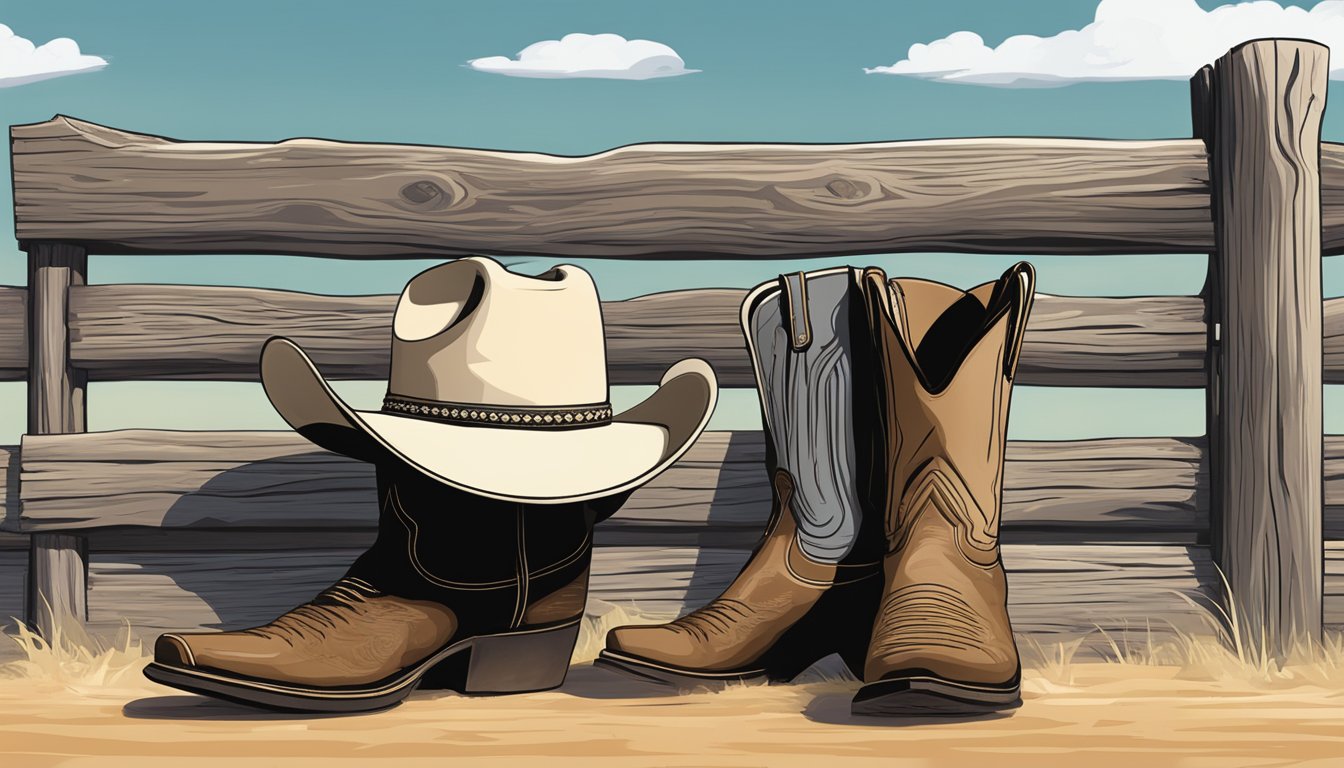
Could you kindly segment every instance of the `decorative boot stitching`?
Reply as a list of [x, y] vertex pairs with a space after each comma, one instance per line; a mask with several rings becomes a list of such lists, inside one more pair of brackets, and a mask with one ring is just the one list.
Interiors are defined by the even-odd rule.
[[514, 578], [489, 582], [459, 582], [443, 579], [430, 572], [421, 562], [417, 555], [418, 543], [418, 526], [412, 517], [401, 506], [396, 485], [390, 485], [385, 506], [390, 506], [408, 532], [408, 557], [416, 572], [431, 583], [448, 588], [467, 590], [490, 590], [512, 587], [518, 583], [518, 578]]
[[522, 504], [516, 504], [517, 575], [516, 606], [510, 628], [518, 628], [521, 624], [526, 610], [529, 582], [528, 567], [526, 553], [525, 512]]
[[326, 637], [326, 630], [335, 628], [338, 623], [349, 624], [352, 616], [360, 615], [359, 605], [366, 599], [363, 594], [348, 587], [349, 581], [341, 579], [308, 602], [289, 611], [266, 625], [240, 631], [258, 637], [279, 639], [292, 646], [298, 641], [314, 637], [321, 639]]
[[367, 581], [357, 577], [347, 576], [342, 580], [352, 585], [351, 586], [369, 591], [373, 595], [382, 594], [381, 590], [379, 590]]
[[917, 583], [904, 586], [892, 592], [883, 600], [869, 653], [871, 657], [907, 654], [914, 647], [936, 647], [960, 650], [982, 650], [993, 645], [997, 639], [978, 612], [955, 589], [936, 583]]
[[876, 562], [853, 564], [837, 564], [837, 575], [831, 586], [842, 586], [861, 582], [882, 575], [883, 571], [883, 564], [880, 560]]
[[802, 575], [795, 566], [794, 558], [799, 557], [810, 563], [813, 563], [801, 549], [800, 542], [796, 533], [790, 540], [783, 559], [786, 571], [791, 578], [803, 585], [822, 588], [831, 587], [835, 582], [835, 571], [832, 564], [816, 563], [815, 565], [821, 568], [830, 567], [830, 572], [826, 577], [814, 578]]
[[997, 509], [989, 515], [977, 504], [960, 476], [951, 465], [940, 462], [938, 466], [926, 466], [917, 476], [912, 490], [904, 494], [888, 533], [893, 553], [905, 549], [918, 527], [917, 522], [931, 510], [947, 521], [956, 532], [956, 541], [959, 551], [970, 563], [985, 569], [995, 568], [999, 564], [997, 531], [998, 525]]
[[552, 574], [577, 561], [590, 549], [593, 535], [590, 528], [585, 527], [585, 535], [580, 545], [571, 553], [555, 563], [543, 567], [528, 574], [529, 578], [534, 579]]
[[756, 613], [752, 606], [739, 600], [721, 597], [701, 608], [668, 624], [669, 628], [687, 633], [701, 642], [709, 642], [713, 636], [725, 634], [744, 622], [750, 622]]

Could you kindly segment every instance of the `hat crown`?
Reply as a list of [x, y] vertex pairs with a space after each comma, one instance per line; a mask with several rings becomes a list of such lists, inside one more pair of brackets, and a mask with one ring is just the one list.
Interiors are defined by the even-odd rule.
[[560, 265], [539, 276], [520, 275], [485, 257], [470, 257], [436, 266], [414, 277], [403, 290], [394, 315], [388, 393], [421, 400], [500, 406], [575, 406], [606, 402], [608, 395], [604, 336], [600, 302], [592, 279], [585, 270], [571, 265]]

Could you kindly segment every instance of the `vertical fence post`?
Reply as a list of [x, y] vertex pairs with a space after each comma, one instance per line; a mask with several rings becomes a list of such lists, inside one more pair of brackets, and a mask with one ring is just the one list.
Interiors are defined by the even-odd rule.
[[1217, 338], [1211, 371], [1210, 431], [1218, 444], [1211, 455], [1210, 472], [1218, 506], [1211, 509], [1216, 558], [1225, 573], [1245, 640], [1280, 661], [1305, 644], [1319, 641], [1322, 622], [1322, 460], [1323, 442], [1320, 131], [1326, 96], [1328, 50], [1319, 44], [1295, 40], [1259, 40], [1242, 44], [1219, 59], [1210, 72], [1205, 118], [1195, 124], [1209, 142], [1216, 267], [1209, 285], [1210, 315]]
[[[28, 247], [29, 328], [28, 427], [29, 434], [59, 434], [86, 431], [85, 400], [87, 374], [72, 367], [70, 359], [68, 313], [69, 287], [86, 283], [87, 253], [82, 247], [57, 243], [35, 243]], [[25, 620], [48, 639], [63, 621], [87, 621], [87, 540], [81, 536], [56, 533], [44, 533], [31, 536]]]
[[[1221, 465], [1222, 441], [1219, 399], [1222, 388], [1221, 320], [1222, 312], [1219, 255], [1215, 249], [1208, 256], [1206, 279], [1201, 295], [1204, 303], [1204, 318], [1206, 330], [1206, 352], [1205, 359], [1207, 376], [1205, 392], [1206, 418], [1206, 439], [1205, 468], [1211, 473], [1208, 489], [1207, 507], [1210, 511], [1209, 532], [1211, 551], [1218, 553], [1222, 545], [1222, 498], [1215, 468]], [[1192, 133], [1195, 138], [1203, 140], [1211, 157], [1214, 145], [1213, 117], [1216, 111], [1212, 84], [1213, 65], [1206, 65], [1190, 80]], [[1220, 219], [1217, 209], [1218, 197], [1217, 193], [1210, 195], [1214, 222]]]

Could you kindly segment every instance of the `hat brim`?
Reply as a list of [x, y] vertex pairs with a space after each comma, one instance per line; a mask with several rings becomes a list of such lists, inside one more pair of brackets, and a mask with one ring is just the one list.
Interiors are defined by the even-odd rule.
[[320, 447], [367, 462], [399, 461], [446, 485], [480, 496], [506, 501], [553, 504], [590, 500], [617, 495], [642, 485], [678, 460], [704, 429], [717, 401], [717, 382], [708, 363], [694, 357], [677, 362], [664, 375], [658, 389], [639, 404], [614, 416], [610, 424], [563, 430], [543, 430], [450, 424], [383, 412], [356, 410], [343, 401], [320, 373], [307, 354], [291, 340], [278, 336], [267, 341], [261, 356], [261, 379], [270, 402], [290, 426]]

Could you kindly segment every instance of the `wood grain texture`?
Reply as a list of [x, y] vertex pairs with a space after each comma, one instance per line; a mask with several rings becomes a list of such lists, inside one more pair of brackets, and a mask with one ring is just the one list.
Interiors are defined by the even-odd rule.
[[[0, 446], [0, 485], [0, 496], [3, 500], [3, 515], [6, 522], [16, 519], [19, 511], [19, 483], [20, 471], [19, 446]], [[0, 524], [0, 530], [5, 527]]]
[[[203, 515], [200, 519], [184, 520], [187, 528], [128, 528], [97, 534], [94, 549], [143, 549], [151, 541], [164, 541], [164, 548], [204, 548], [207, 541], [233, 546], [219, 531], [235, 528], [305, 526], [305, 540], [321, 536], [338, 537], [354, 535], [363, 543], [373, 516], [359, 510], [372, 498], [367, 470], [348, 489], [358, 495], [341, 502], [345, 495], [336, 494], [329, 518], [288, 517], [281, 507], [264, 513], [249, 507], [241, 519]], [[1200, 493], [1206, 486], [1205, 470], [1199, 455], [1200, 441], [1172, 440], [1161, 449], [1141, 450], [1142, 441], [1135, 441], [1133, 453], [1143, 458], [1139, 472], [1171, 461], [1167, 471], [1154, 470], [1154, 477], [1169, 474], [1168, 485], [1153, 484], [1139, 492], [1148, 503], [1160, 503], [1160, 495], [1167, 494], [1169, 507], [1153, 506], [1148, 519], [1155, 535], [1172, 535], [1174, 531], [1162, 524], [1173, 515], [1195, 515], [1193, 526], [1206, 518]], [[251, 433], [251, 441], [232, 446], [203, 437], [199, 443], [186, 440], [183, 433], [173, 433], [175, 448], [148, 448], [143, 444], [154, 440], [152, 432], [91, 433], [86, 439], [117, 438], [92, 452], [80, 451], [95, 463], [160, 461], [170, 451], [186, 462], [204, 461], [208, 467], [193, 468], [187, 472], [227, 471], [226, 467], [264, 460], [264, 436], [284, 433]], [[763, 451], [758, 434], [708, 432], [675, 471], [694, 468], [708, 472], [716, 461], [728, 460], [723, 480], [742, 470], [755, 493], [767, 493], [758, 476], [753, 477], [753, 467], [763, 461]], [[705, 544], [726, 541], [722, 546], [748, 546], [758, 532], [754, 527], [764, 520], [764, 504], [740, 513], [742, 531], [732, 532], [728, 521], [716, 515], [711, 527], [707, 511], [697, 517], [673, 505], [663, 504], [664, 515], [673, 518], [658, 533], [659, 541], [679, 546], [700, 542], [704, 531], [694, 530], [701, 518], [714, 533]], [[1324, 537], [1333, 540], [1344, 539], [1344, 435], [1325, 436], [1324, 459]], [[273, 447], [275, 458], [283, 457], [297, 466], [309, 460], [327, 469], [333, 489], [358, 465], [335, 456], [304, 455], [313, 449], [298, 440], [280, 438]], [[1056, 447], [1049, 442], [1031, 443], [1033, 462], [1065, 460], [1086, 473], [1086, 461], [1108, 459], [1104, 445], [1120, 441], [1105, 441], [1101, 452], [1092, 451], [1085, 442], [1068, 442]], [[0, 467], [4, 468], [7, 528], [20, 529], [18, 497], [20, 463], [17, 446], [0, 446]], [[613, 522], [598, 528], [598, 540], [631, 545], [630, 536], [647, 538], [645, 531], [625, 529], [624, 519], [649, 520], [636, 514], [636, 506], [629, 505]], [[1010, 519], [1042, 501], [1040, 489], [1010, 487], [1008, 508]], [[1077, 483], [1092, 483], [1086, 494], [1094, 499], [1102, 495], [1113, 495], [1117, 510], [1125, 501], [1126, 489], [1098, 487], [1095, 481], [1107, 478], [1076, 476]], [[49, 447], [48, 459], [59, 455], [61, 443], [51, 444], [29, 437], [30, 448], [41, 459], [41, 449]], [[631, 504], [643, 504], [654, 515], [654, 486]], [[195, 528], [201, 537], [186, 545], [179, 543]], [[1008, 461], [1019, 462], [1020, 444], [1015, 442]], [[39, 520], [27, 523], [42, 528], [48, 522]], [[673, 522], [683, 514], [687, 523]], [[1192, 484], [1195, 490], [1183, 489], [1183, 484]], [[105, 538], [115, 534], [115, 545]]]
[[1326, 99], [1328, 49], [1312, 42], [1264, 40], [1242, 44], [1218, 60], [1212, 73], [1213, 103], [1211, 160], [1217, 254], [1220, 260], [1216, 286], [1222, 367], [1217, 406], [1221, 444], [1213, 476], [1220, 487], [1219, 551], [1214, 553], [1223, 567], [1250, 637], [1266, 636], [1273, 654], [1282, 659], [1299, 643], [1318, 642], [1321, 628], [1322, 474], [1322, 348], [1320, 127]]
[[[6, 529], [27, 532], [133, 525], [168, 528], [230, 528], [347, 529], [373, 526], [376, 507], [371, 467], [318, 449], [290, 432], [188, 432], [129, 430], [62, 437], [26, 436], [22, 448], [21, 514], [8, 520]], [[1116, 538], [1191, 538], [1206, 527], [1205, 474], [1197, 439], [1124, 439], [1010, 443], [1005, 478], [1004, 525], [1011, 529], [1087, 531]], [[670, 534], [694, 535], [714, 544], [713, 537], [726, 536], [729, 543], [753, 540], [768, 515], [770, 498], [764, 467], [764, 447], [760, 432], [706, 432], [679, 463], [635, 493], [622, 510], [601, 529], [616, 542], [652, 545]]]
[[[958, 139], [864, 145], [638, 145], [582, 158], [402, 145], [368, 145], [300, 139], [271, 144], [175, 142], [59, 116], [45, 123], [11, 127], [19, 239], [72, 239], [98, 243], [97, 252], [264, 252], [357, 257], [532, 253], [562, 256], [633, 257], [691, 251], [696, 255], [812, 256], [919, 250], [1098, 253], [1207, 252], [1214, 247], [1204, 147], [1197, 141], [1122, 142], [1037, 139]], [[1344, 252], [1344, 144], [1321, 143], [1323, 243], [1326, 253]], [[563, 226], [580, 204], [593, 211], [579, 221], [605, 225], [589, 243], [585, 226]], [[273, 199], [257, 199], [255, 191], [277, 177], [287, 181]], [[127, 171], [135, 171], [137, 187], [124, 197], [116, 186]], [[489, 210], [513, 203], [518, 214], [496, 224]], [[143, 221], [151, 210], [183, 211], [175, 220]], [[265, 174], [246, 167], [249, 160], [267, 168]], [[209, 169], [211, 181], [188, 179]], [[1061, 182], [1059, 198], [1051, 195], [1050, 183]], [[65, 209], [77, 213], [77, 221], [62, 220]], [[893, 181], [885, 195], [872, 185]], [[713, 172], [727, 165], [731, 179]], [[957, 210], [941, 207], [950, 196]]]
[[[28, 408], [27, 433], [36, 434], [83, 433], [86, 429], [85, 397], [88, 375], [71, 365], [68, 320], [69, 288], [85, 283], [87, 270], [87, 253], [82, 247], [63, 243], [32, 244], [28, 250], [29, 317], [28, 322], [30, 358], [27, 387]], [[77, 534], [62, 532], [35, 534], [31, 540], [24, 619], [47, 639], [66, 616], [86, 619], [87, 542]]]
[[[1221, 288], [1221, 258], [1217, 252], [1208, 254], [1205, 281], [1200, 293], [1204, 303], [1205, 345], [1205, 367], [1206, 381], [1204, 393], [1205, 431], [1207, 466], [1225, 466], [1226, 458], [1223, 447], [1225, 425], [1221, 413], [1224, 366], [1221, 343], [1224, 292]], [[1192, 77], [1190, 83], [1192, 130], [1194, 137], [1203, 141], [1211, 152], [1217, 140], [1215, 124], [1217, 94], [1214, 84], [1214, 64], [1206, 64]], [[1210, 515], [1209, 541], [1212, 551], [1222, 552], [1222, 515]], [[1210, 482], [1208, 495], [1209, 509], [1222, 510], [1222, 483]], [[1216, 219], [1218, 198], [1213, 196], [1212, 202]]]
[[[391, 315], [396, 296], [332, 296], [253, 288], [117, 284], [73, 287], [70, 292], [70, 346], [73, 363], [94, 380], [255, 380], [260, 347], [272, 334], [292, 337], [308, 350], [325, 374], [334, 380], [386, 378]], [[1029, 385], [1090, 386], [1196, 387], [1205, 385], [1205, 307], [1198, 297], [1167, 296], [1112, 298], [1039, 295], [1035, 303], [1019, 369], [1019, 383]], [[755, 387], [738, 322], [738, 309], [745, 290], [704, 289], [663, 293], [603, 304], [612, 384], [655, 384], [668, 365], [688, 356], [700, 356], [713, 364], [722, 386]], [[21, 333], [26, 291], [0, 287], [0, 380], [25, 377], [26, 341]], [[1323, 302], [1324, 379], [1327, 384], [1344, 384], [1344, 297]]]
[[22, 381], [27, 379], [28, 355], [28, 310], [27, 301], [28, 291], [24, 287], [0, 286], [0, 381]]
[[56, 627], [73, 618], [83, 621], [88, 619], [87, 594], [88, 541], [83, 535], [64, 533], [39, 533], [32, 536], [28, 563], [25, 620], [44, 637], [51, 638]]
[[1337, 254], [1344, 253], [1344, 144], [1329, 142], [1322, 142], [1320, 156], [1321, 187], [1322, 239], [1322, 251], [1327, 254]]
[[87, 254], [81, 247], [62, 244], [38, 244], [29, 251], [29, 348], [33, 351], [28, 374], [28, 432], [38, 434], [81, 432], [85, 430], [85, 397], [86, 375], [71, 365], [69, 330], [67, 320], [70, 287], [84, 284], [87, 268]]
[[[308, 350], [324, 373], [334, 379], [385, 379], [394, 296], [328, 296], [250, 288], [142, 285], [97, 285], [75, 289], [71, 296], [71, 348], [74, 361], [95, 380], [128, 379], [256, 380], [260, 348], [271, 335], [289, 336]], [[1022, 384], [1191, 387], [1203, 385], [1204, 328], [1202, 302], [1190, 297], [1083, 298], [1038, 296], [1030, 323], [1018, 375]], [[706, 289], [662, 293], [603, 305], [610, 377], [613, 384], [655, 384], [674, 362], [689, 356], [699, 356], [713, 364], [722, 386], [755, 387], [738, 317], [744, 290]]]
[[[1180, 595], [1203, 603], [1216, 576], [1206, 548], [1181, 546], [1003, 545], [1003, 556], [1009, 575], [1009, 603], [1015, 631], [1046, 643], [1088, 636], [1092, 647], [1105, 646], [1097, 627], [1123, 642], [1128, 636], [1144, 643], [1149, 628], [1160, 636], [1174, 627], [1190, 632], [1208, 632], [1210, 627], [1203, 612], [1190, 606]], [[360, 551], [349, 549], [322, 549], [285, 552], [124, 552], [92, 555], [90, 582], [90, 625], [110, 635], [127, 622], [146, 638], [163, 631], [245, 627], [264, 622], [307, 599], [340, 576]], [[633, 608], [638, 612], [672, 617], [715, 598], [745, 564], [749, 550], [648, 547], [617, 547], [597, 550], [590, 585], [590, 611], [598, 601]]]
[[1344, 626], [1344, 541], [1326, 541], [1324, 551], [1323, 588], [1323, 620], [1326, 625], [1337, 630]]
[[918, 251], [1139, 253], [1207, 250], [1211, 239], [1204, 147], [1193, 140], [1133, 141], [1014, 138], [962, 139], [843, 145], [739, 144], [640, 144], [584, 157], [437, 147], [293, 139], [273, 144], [178, 142], [57, 116], [49, 122], [11, 127], [16, 227], [19, 240], [72, 240], [87, 243], [94, 252], [270, 252], [361, 258], [483, 254], [648, 258], [700, 256], [783, 257]]
[[[12, 542], [6, 541], [0, 544], [0, 630], [13, 635], [17, 623], [23, 620], [25, 605], [25, 591], [27, 578], [28, 554], [28, 543], [25, 539], [21, 548], [13, 547]], [[8, 642], [7, 638], [0, 637], [0, 665], [23, 656], [21, 649], [16, 643]]]

